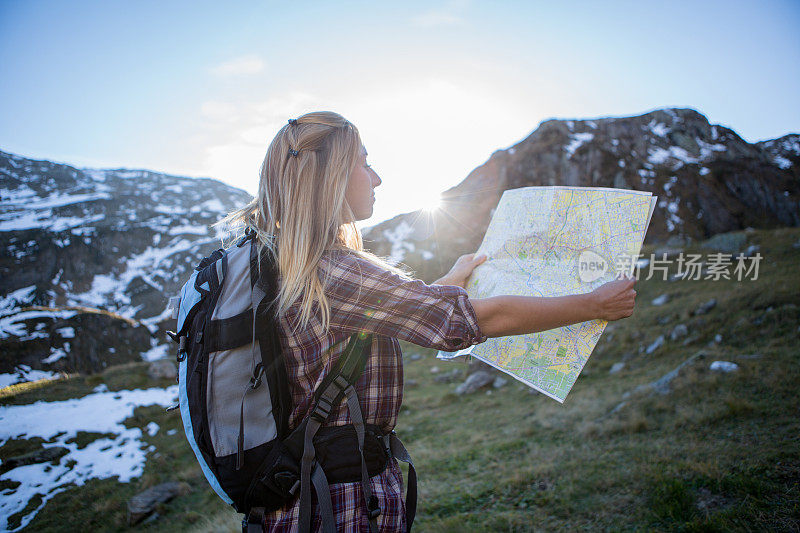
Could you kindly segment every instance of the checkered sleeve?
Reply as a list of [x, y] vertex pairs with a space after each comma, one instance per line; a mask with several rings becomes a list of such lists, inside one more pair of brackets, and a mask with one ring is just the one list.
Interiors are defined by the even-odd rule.
[[331, 307], [331, 326], [352, 333], [365, 331], [400, 339], [422, 346], [448, 351], [458, 350], [485, 341], [487, 337], [481, 333], [474, 310], [464, 289], [456, 286], [428, 285], [419, 280], [410, 279], [382, 267], [352, 252], [340, 251], [330, 256], [324, 266], [328, 271], [328, 283], [325, 291]]

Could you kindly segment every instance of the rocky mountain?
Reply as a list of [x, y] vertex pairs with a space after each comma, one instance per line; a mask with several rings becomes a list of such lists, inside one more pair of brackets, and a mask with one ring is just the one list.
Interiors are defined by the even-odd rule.
[[[111, 364], [162, 357], [170, 352], [163, 332], [170, 324], [165, 304], [200, 259], [221, 245], [221, 236], [209, 226], [250, 199], [248, 194], [211, 179], [194, 179], [141, 170], [82, 168], [0, 152], [0, 386], [58, 371], [96, 372]], [[795, 134], [750, 145], [730, 129], [709, 123], [705, 116], [692, 109], [663, 109], [639, 116], [588, 120], [547, 120], [528, 137], [507, 150], [499, 150], [460, 183], [443, 194], [443, 208], [432, 213], [419, 211], [398, 216], [364, 232], [368, 247], [380, 255], [389, 256], [414, 268], [421, 278], [431, 280], [447, 270], [457, 256], [477, 249], [499, 198], [506, 189], [535, 185], [568, 185], [626, 188], [652, 191], [660, 199], [646, 238], [650, 242], [692, 240], [747, 227], [798, 226], [800, 219], [800, 135]]]
[[725, 126], [710, 124], [705, 116], [693, 109], [673, 109], [667, 108], [637, 116], [579, 120], [546, 120], [526, 138], [508, 149], [495, 151], [487, 162], [475, 169], [458, 185], [442, 194], [442, 208], [433, 212], [419, 211], [401, 215], [372, 227], [364, 234], [367, 245], [377, 254], [391, 257], [412, 267], [420, 277], [430, 280], [442, 275], [459, 255], [472, 252], [479, 246], [493, 211], [505, 190], [522, 187], [555, 185], [608, 187], [649, 191], [660, 197], [646, 237], [645, 243], [692, 241], [747, 227], [762, 228], [800, 225], [800, 134], [791, 134], [777, 139], [751, 144]]
[[174, 295], [201, 257], [219, 247], [221, 235], [209, 227], [233, 208], [243, 205], [251, 197], [245, 192], [211, 179], [194, 179], [141, 170], [77, 168], [66, 164], [33, 160], [0, 151], [0, 374], [13, 383], [14, 371], [21, 381], [28, 367], [50, 371], [97, 371], [110, 364], [156, 357], [166, 354], [163, 331], [168, 313], [165, 308], [168, 297]]

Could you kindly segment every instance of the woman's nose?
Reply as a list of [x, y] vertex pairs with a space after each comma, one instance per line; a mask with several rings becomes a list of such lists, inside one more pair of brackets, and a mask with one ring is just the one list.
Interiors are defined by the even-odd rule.
[[378, 186], [382, 183], [382, 181], [377, 173], [373, 170], [371, 170], [372, 174], [372, 184], [373, 188], [377, 187]]

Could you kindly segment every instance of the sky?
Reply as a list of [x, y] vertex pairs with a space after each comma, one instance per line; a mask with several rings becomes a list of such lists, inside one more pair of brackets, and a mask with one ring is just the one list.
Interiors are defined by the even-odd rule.
[[366, 226], [395, 215], [435, 204], [438, 194], [458, 183], [497, 150], [507, 148], [528, 136], [542, 120], [635, 115], [662, 107], [693, 107], [716, 123], [732, 128], [750, 143], [800, 131], [800, 1], [544, 2], [413, 1], [393, 2], [83, 1], [0, 0], [0, 150], [29, 157], [103, 168], [141, 168], [187, 176], [216, 178], [253, 193], [257, 190], [258, 170], [270, 141], [288, 119], [313, 110], [338, 111], [358, 127], [372, 163], [384, 182], [376, 191], [375, 213]]

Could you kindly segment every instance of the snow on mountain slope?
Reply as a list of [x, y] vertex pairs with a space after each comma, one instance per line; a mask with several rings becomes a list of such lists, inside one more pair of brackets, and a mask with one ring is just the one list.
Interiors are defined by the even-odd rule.
[[[167, 298], [175, 293], [201, 258], [220, 246], [223, 234], [210, 226], [251, 198], [247, 193], [210, 179], [194, 179], [141, 170], [115, 169], [83, 169], [48, 161], [38, 161], [0, 151], [0, 350], [0, 373], [18, 373], [19, 364], [41, 369], [96, 371], [112, 363], [134, 360], [163, 344]], [[77, 336], [64, 334], [76, 330]]]

